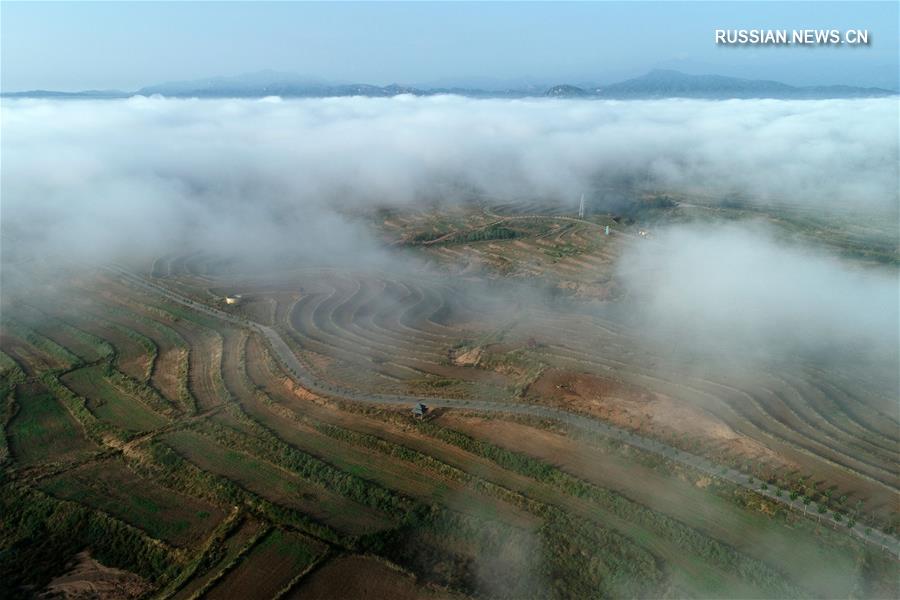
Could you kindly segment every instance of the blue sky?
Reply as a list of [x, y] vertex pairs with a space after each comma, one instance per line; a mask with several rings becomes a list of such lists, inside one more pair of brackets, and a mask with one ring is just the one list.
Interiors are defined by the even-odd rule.
[[[851, 84], [898, 88], [898, 4], [894, 2], [720, 2], [438, 3], [402, 2], [259, 3], [227, 2], [168, 3], [80, 2], [1, 2], [2, 90], [115, 88], [129, 90], [159, 82], [274, 69], [335, 81], [376, 83], [500, 85], [504, 83], [602, 83], [633, 76], [655, 67], [674, 68], [689, 72], [775, 79], [796, 84]], [[806, 28], [869, 29], [872, 40], [870, 47], [830, 47], [724, 48], [713, 44], [714, 28]]]

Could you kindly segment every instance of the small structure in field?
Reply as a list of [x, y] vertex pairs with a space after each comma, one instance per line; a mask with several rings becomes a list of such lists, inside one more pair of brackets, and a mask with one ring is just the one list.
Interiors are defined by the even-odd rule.
[[228, 305], [235, 305], [240, 304], [242, 298], [242, 294], [236, 294], [232, 295], [225, 295], [225, 303]]
[[419, 402], [413, 407], [412, 412], [413, 416], [421, 420], [425, 416], [428, 411], [428, 407], [422, 402]]

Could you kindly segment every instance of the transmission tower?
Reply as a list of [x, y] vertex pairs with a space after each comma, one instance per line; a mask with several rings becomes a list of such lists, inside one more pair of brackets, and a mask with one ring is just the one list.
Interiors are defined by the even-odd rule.
[[585, 198], [583, 193], [581, 196], [579, 209], [578, 216], [580, 218], [584, 218], [585, 206]]

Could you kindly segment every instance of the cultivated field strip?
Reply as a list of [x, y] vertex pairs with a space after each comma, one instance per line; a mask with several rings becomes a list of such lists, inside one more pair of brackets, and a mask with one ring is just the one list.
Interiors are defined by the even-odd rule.
[[[773, 371], [771, 384], [744, 389], [721, 381], [698, 380], [695, 386], [683, 386], [684, 375], [672, 369], [667, 377], [652, 356], [646, 356], [647, 369], [640, 369], [641, 360], [635, 357], [636, 342], [621, 334], [603, 335], [602, 348], [584, 338], [584, 331], [613, 332], [611, 323], [593, 324], [577, 331], [557, 324], [553, 335], [566, 337], [566, 346], [550, 346], [542, 350], [545, 360], [551, 364], [562, 361], [593, 371], [615, 371], [617, 377], [634, 380], [647, 387], [671, 393], [676, 389], [687, 402], [699, 397], [710, 398], [709, 409], [735, 428], [748, 421], [754, 428], [747, 433], [766, 443], [773, 436], [784, 443], [880, 482], [894, 490], [898, 489], [897, 471], [898, 439], [890, 417], [873, 411], [871, 404], [830, 384], [819, 372], [801, 379], [787, 371]], [[333, 288], [327, 296], [312, 295], [300, 300], [291, 314], [290, 330], [299, 345], [393, 379], [415, 378], [425, 374], [464, 379], [465, 368], [454, 372], [441, 368], [448, 344], [446, 338], [435, 340], [426, 332], [406, 324], [407, 344], [399, 347], [395, 342], [384, 342], [378, 332], [361, 326], [351, 327], [352, 318], [368, 312], [359, 310], [362, 284], [355, 287], [345, 284]], [[417, 310], [420, 317], [439, 308], [419, 301]], [[386, 329], [397, 322], [383, 321]], [[336, 299], [342, 291], [344, 300], [343, 304]], [[421, 357], [425, 363], [405, 358]], [[418, 350], [407, 350], [411, 344]]]
[[[14, 414], [3, 429], [10, 446], [11, 486], [42, 495], [44, 505], [88, 511], [140, 544], [157, 544], [163, 558], [115, 563], [161, 584], [160, 597], [234, 597], [255, 586], [260, 569], [270, 572], [268, 596], [299, 589], [315, 570], [349, 553], [376, 554], [416, 573], [420, 583], [476, 595], [497, 596], [497, 576], [507, 597], [529, 595], [548, 578], [564, 577], [558, 594], [714, 596], [723, 592], [756, 597], [797, 597], [839, 591], [841, 595], [877, 595], [890, 587], [858, 566], [889, 559], [854, 542], [847, 531], [874, 547], [896, 548], [894, 538], [836, 522], [830, 514], [818, 518], [839, 531], [820, 531], [798, 500], [756, 488], [744, 473], [581, 414], [512, 397], [490, 402], [479, 397], [488, 390], [499, 399], [520, 375], [454, 363], [452, 350], [473, 345], [515, 349], [527, 335], [545, 336], [511, 321], [497, 322], [494, 308], [442, 281], [331, 271], [297, 271], [297, 284], [239, 287], [249, 300], [270, 307], [268, 326], [200, 302], [219, 265], [195, 255], [155, 263], [153, 273], [178, 279], [177, 292], [118, 269], [103, 277], [103, 292], [84, 290], [88, 304], [77, 312], [46, 306], [26, 310], [2, 330], [5, 373], [21, 365], [21, 379], [9, 397]], [[611, 351], [592, 354], [582, 327], [572, 325], [565, 344], [541, 344], [531, 352], [544, 364], [579, 360], [591, 370], [619, 369], [636, 352], [627, 333], [614, 323], [591, 321], [590, 331], [612, 339]], [[511, 418], [538, 419], [569, 431], [562, 438], [572, 451], [619, 466], [599, 476], [572, 463], [561, 464], [525, 441], [541, 439], [544, 429], [525, 427], [518, 438], [499, 438], [465, 426], [468, 414], [497, 415], [496, 428]], [[837, 452], [869, 458], [874, 467], [889, 457], [890, 435], [850, 445], [877, 429], [863, 407], [825, 422]], [[648, 487], [624, 483], [632, 460], [644, 465], [645, 477], [690, 505], [672, 510]], [[835, 580], [809, 575], [818, 559], [792, 557], [789, 529], [805, 552], [817, 553], [826, 538]], [[834, 394], [833, 388], [803, 387], [801, 378], [784, 404], [801, 405], [805, 393]], [[803, 408], [787, 429], [802, 436], [819, 409]], [[411, 403], [425, 401], [437, 418], [419, 422], [405, 414]], [[124, 535], [117, 532], [95, 546], [104, 561], [113, 560], [109, 551]], [[779, 513], [769, 530], [760, 526], [757, 505]], [[477, 566], [487, 556], [497, 557], [497, 574], [487, 579]], [[667, 386], [667, 373], [649, 368], [634, 374]], [[767, 532], [749, 540], [737, 533], [741, 526]], [[774, 392], [767, 391], [756, 402], [774, 404]]]
[[[431, 397], [421, 399], [435, 406], [458, 407], [476, 410], [515, 412], [537, 416], [554, 418], [583, 429], [601, 433], [648, 451], [662, 454], [668, 459], [685, 464], [714, 476], [722, 478], [741, 486], [748, 486], [746, 476], [732, 469], [724, 469], [703, 458], [666, 445], [582, 416], [555, 409], [531, 405], [499, 404], [474, 400], [470, 401], [445, 398]], [[314, 375], [310, 375], [274, 329], [251, 324], [272, 346], [273, 351], [291, 375], [304, 387], [328, 395], [336, 395], [349, 400], [387, 404], [410, 404], [418, 399], [413, 396], [367, 394], [321, 382]], [[895, 554], [900, 552], [900, 545], [892, 536], [874, 532], [868, 533], [863, 525], [857, 524], [849, 530], [862, 538], [883, 546], [889, 546]], [[163, 288], [123, 273], [134, 284], [154, 290], [177, 302], [191, 305], [190, 301], [184, 299]], [[758, 490], [763, 495], [802, 511], [802, 505], [797, 501], [777, 496], [773, 490]], [[196, 309], [237, 324], [245, 324], [239, 319], [208, 307], [193, 305]]]
[[[603, 334], [600, 347], [586, 338], [583, 331], [599, 331], [598, 327], [571, 329], [560, 323], [555, 323], [565, 333], [566, 345], [552, 345], [542, 351], [549, 362], [559, 361], [588, 371], [615, 372], [617, 377], [632, 380], [649, 389], [680, 397], [689, 402], [697, 398], [705, 399], [701, 405], [738, 430], [748, 422], [767, 439], [775, 438], [858, 472], [897, 490], [897, 460], [900, 443], [897, 435], [896, 418], [878, 413], [866, 396], [839, 392], [830, 395], [827, 409], [820, 406], [826, 396], [822, 389], [829, 385], [824, 373], [814, 372], [800, 380], [793, 370], [772, 366], [768, 373], [761, 372], [753, 383], [730, 383], [725, 379], [688, 377], [674, 368], [665, 366], [651, 355], [640, 356], [637, 344], [631, 343], [620, 334]], [[849, 414], [871, 415], [870, 420], [879, 419], [882, 424], [875, 430]], [[605, 323], [607, 329], [614, 328], [613, 324]]]

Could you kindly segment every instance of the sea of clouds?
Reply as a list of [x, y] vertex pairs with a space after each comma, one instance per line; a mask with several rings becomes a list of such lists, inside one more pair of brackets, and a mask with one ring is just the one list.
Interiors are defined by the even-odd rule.
[[779, 200], [824, 208], [850, 206], [859, 212], [896, 208], [898, 184], [897, 112], [895, 99], [800, 101], [750, 100], [720, 101], [670, 100], [627, 102], [585, 100], [477, 100], [451, 96], [421, 98], [401, 96], [387, 99], [347, 98], [292, 100], [192, 100], [138, 97], [111, 101], [4, 100], [2, 104], [2, 228], [19, 246], [96, 258], [136, 249], [152, 252], [187, 239], [214, 248], [224, 240], [243, 240], [264, 251], [284, 244], [333, 249], [323, 231], [336, 232], [348, 223], [334, 214], [334, 207], [416, 203], [446, 196], [447, 185], [513, 201], [523, 196], [572, 201], [599, 181], [639, 180], [666, 189], [704, 190], [711, 195], [737, 193], [761, 202]]
[[[898, 117], [896, 99], [797, 101], [755, 100], [713, 101], [690, 100], [622, 101], [540, 99], [508, 100], [400, 96], [393, 98], [194, 100], [137, 97], [110, 101], [3, 100], [2, 107], [2, 225], [4, 261], [16, 263], [39, 256], [91, 263], [176, 252], [183, 248], [250, 253], [263, 260], [289, 249], [314, 263], [346, 260], [359, 267], [374, 256], [392, 260], [363, 224], [346, 216], [351, 209], [455, 201], [457, 189], [513, 203], [524, 197], [576, 203], [580, 194], [609, 182], [638, 182], [659, 189], [723, 198], [735, 194], [755, 202], [780, 201], [827, 212], [835, 210], [896, 219], [898, 204]], [[668, 332], [682, 339], [729, 340], [733, 346], [778, 347], [812, 353], [837, 346], [872, 347], [893, 361], [897, 344], [897, 269], [865, 268], [785, 243], [758, 224], [672, 226], [657, 232], [652, 243], [632, 246], [619, 260], [618, 272], [649, 333]]]

